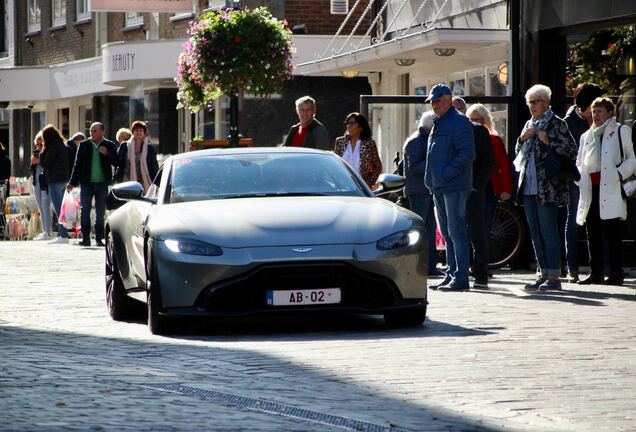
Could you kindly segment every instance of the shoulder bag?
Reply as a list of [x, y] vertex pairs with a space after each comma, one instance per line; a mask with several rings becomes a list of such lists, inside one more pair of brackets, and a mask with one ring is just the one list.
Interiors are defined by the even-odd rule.
[[543, 147], [542, 157], [547, 176], [550, 180], [563, 182], [574, 181], [580, 181], [580, 174], [574, 160], [565, 157], [557, 153], [555, 149], [548, 145]]
[[[624, 199], [632, 199], [636, 198], [636, 173], [625, 179], [621, 179], [621, 194]], [[622, 142], [622, 139], [620, 131], [621, 126], [620, 125], [618, 130], [619, 142], [619, 147], [621, 158], [621, 164], [625, 159]]]

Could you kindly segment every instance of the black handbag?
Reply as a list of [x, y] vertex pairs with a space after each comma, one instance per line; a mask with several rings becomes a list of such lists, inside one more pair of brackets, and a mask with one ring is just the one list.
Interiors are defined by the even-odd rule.
[[542, 157], [543, 162], [547, 177], [551, 180], [563, 182], [576, 181], [580, 181], [580, 173], [574, 160], [565, 157], [559, 154], [550, 146], [544, 146]]
[[[632, 175], [625, 179], [621, 179], [621, 194], [624, 199], [632, 199], [636, 198], [636, 174], [632, 174]], [[622, 139], [619, 126], [618, 130], [619, 142], [619, 147], [621, 158], [621, 164], [625, 159], [622, 142]]]

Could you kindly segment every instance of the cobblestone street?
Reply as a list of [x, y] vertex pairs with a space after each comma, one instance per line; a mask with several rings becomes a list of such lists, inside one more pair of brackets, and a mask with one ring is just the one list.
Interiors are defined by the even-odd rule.
[[143, 316], [136, 322], [113, 322], [105, 308], [103, 280], [103, 249], [30, 242], [0, 242], [0, 430], [16, 431], [95, 430], [215, 430], [312, 431], [334, 430], [491, 431], [636, 431], [636, 324], [636, 283], [631, 276], [623, 287], [565, 285], [562, 293], [530, 295], [521, 288], [535, 276], [528, 272], [496, 271], [489, 290], [452, 293], [430, 291], [426, 326], [415, 329], [387, 329], [381, 317], [305, 318], [258, 319], [220, 322], [186, 322], [182, 333], [168, 337], [150, 335]]

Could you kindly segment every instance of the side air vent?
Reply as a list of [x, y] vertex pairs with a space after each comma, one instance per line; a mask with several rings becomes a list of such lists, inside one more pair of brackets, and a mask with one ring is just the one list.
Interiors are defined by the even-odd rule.
[[331, 14], [345, 14], [349, 13], [348, 0], [331, 0], [330, 2], [331, 10]]

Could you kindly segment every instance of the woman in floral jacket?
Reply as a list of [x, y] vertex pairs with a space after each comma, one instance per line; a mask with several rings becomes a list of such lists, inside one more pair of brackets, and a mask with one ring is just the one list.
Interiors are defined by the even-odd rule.
[[544, 162], [545, 150], [548, 146], [561, 156], [574, 160], [577, 154], [577, 147], [564, 120], [556, 116], [550, 108], [551, 89], [544, 85], [535, 85], [528, 90], [525, 96], [532, 118], [526, 122], [515, 148], [516, 157], [514, 161], [515, 170], [519, 173], [517, 188], [517, 203], [523, 204], [537, 262], [542, 275], [533, 283], [525, 285], [526, 290], [535, 291], [560, 290], [560, 235], [558, 227], [558, 207], [569, 205], [568, 181], [548, 178]]
[[345, 125], [346, 131], [344, 136], [337, 138], [335, 142], [334, 153], [340, 156], [359, 173], [367, 185], [374, 190], [375, 184], [382, 170], [382, 164], [380, 159], [375, 141], [371, 139], [371, 130], [368, 122], [365, 116], [357, 112], [348, 114], [345, 120]]

